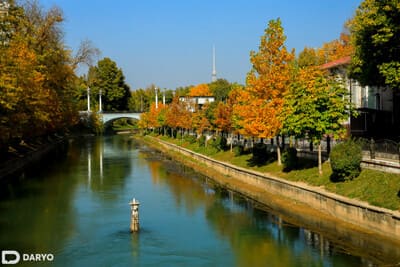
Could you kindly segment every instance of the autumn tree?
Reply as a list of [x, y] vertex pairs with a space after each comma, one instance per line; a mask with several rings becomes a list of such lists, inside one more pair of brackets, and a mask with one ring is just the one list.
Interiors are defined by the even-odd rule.
[[351, 75], [364, 85], [389, 86], [396, 88], [400, 88], [400, 6], [399, 1], [387, 0], [364, 0], [358, 8], [354, 17], [350, 24], [352, 38], [355, 48], [355, 54], [352, 60], [351, 69]]
[[[261, 41], [258, 52], [251, 51], [250, 56], [250, 60], [253, 66], [246, 79], [246, 85], [239, 101], [235, 108], [234, 114], [236, 122], [240, 124], [243, 130], [249, 135], [262, 138], [273, 138], [278, 134], [282, 124], [278, 116], [282, 112], [282, 108], [284, 103], [284, 96], [289, 87], [291, 78], [292, 62], [294, 58], [294, 52], [288, 52], [285, 46], [286, 39], [280, 19], [270, 21], [264, 35], [261, 37]], [[278, 161], [280, 164], [280, 151], [278, 146]]]
[[193, 127], [196, 131], [198, 135], [201, 135], [206, 131], [211, 129], [211, 123], [207, 115], [207, 111], [209, 111], [210, 106], [211, 105], [207, 103], [200, 109], [196, 110], [192, 115], [192, 125]]
[[321, 146], [321, 140], [326, 135], [338, 136], [346, 131], [343, 124], [349, 117], [353, 111], [347, 91], [343, 85], [332, 77], [326, 77], [322, 71], [316, 67], [309, 67], [300, 69], [296, 78], [291, 85], [290, 90], [287, 94], [285, 103], [281, 117], [284, 125], [282, 132], [288, 135], [298, 137], [302, 137], [306, 136], [312, 142], [318, 144], [318, 154], [319, 172], [322, 173]]
[[351, 56], [354, 54], [354, 48], [351, 42], [351, 39], [349, 30], [346, 23], [344, 29], [339, 38], [329, 42], [323, 44], [321, 48], [317, 49], [318, 65], [321, 65], [328, 62], [334, 61], [341, 58]]
[[212, 96], [212, 94], [210, 90], [208, 85], [206, 84], [200, 84], [191, 88], [189, 92], [188, 96]]
[[74, 72], [78, 60], [73, 63], [72, 52], [66, 48], [63, 42], [63, 32], [61, 26], [63, 19], [62, 11], [56, 7], [46, 10], [41, 9], [36, 1], [26, 1], [24, 6], [17, 5], [15, 1], [9, 0], [6, 11], [0, 14], [0, 130], [1, 134], [0, 147], [12, 139], [17, 140], [28, 139], [66, 129], [78, 121], [77, 109], [74, 92], [76, 88], [76, 76]]
[[171, 104], [170, 104], [165, 116], [166, 122], [166, 123], [170, 128], [171, 126], [172, 136], [176, 136], [174, 134], [174, 129], [176, 134], [179, 128], [180, 129], [182, 135], [184, 129], [190, 129], [192, 125], [192, 114], [189, 110], [188, 106], [188, 103], [183, 101], [183, 102], [179, 101], [179, 97], [175, 96]]
[[299, 54], [297, 60], [297, 66], [301, 68], [305, 67], [314, 66], [320, 65], [321, 62], [320, 62], [316, 49], [307, 47], [305, 47]]

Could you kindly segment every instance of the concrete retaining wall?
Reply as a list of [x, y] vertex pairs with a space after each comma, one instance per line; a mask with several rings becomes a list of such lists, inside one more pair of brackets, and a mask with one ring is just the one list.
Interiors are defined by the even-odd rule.
[[218, 161], [178, 146], [159, 140], [162, 145], [168, 149], [180, 152], [184, 155], [189, 156], [202, 163], [226, 175], [245, 183], [258, 186], [273, 194], [277, 194], [306, 204], [313, 208], [331, 216], [339, 220], [355, 225], [368, 231], [377, 233], [400, 241], [400, 212], [372, 206], [367, 203], [344, 197], [328, 192], [322, 189], [297, 182], [291, 182], [276, 177], [268, 176], [262, 173], [245, 169], [226, 163]]

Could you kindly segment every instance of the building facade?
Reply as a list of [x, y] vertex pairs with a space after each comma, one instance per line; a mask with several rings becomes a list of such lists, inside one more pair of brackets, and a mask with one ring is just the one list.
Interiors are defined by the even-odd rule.
[[395, 111], [399, 109], [400, 99], [399, 94], [395, 92], [390, 87], [365, 86], [361, 86], [358, 81], [350, 78], [347, 73], [347, 68], [351, 61], [351, 57], [345, 57], [322, 65], [321, 68], [328, 71], [330, 75], [334, 76], [341, 80], [345, 85], [351, 97], [351, 101], [358, 112], [359, 116], [349, 118], [348, 127], [351, 135], [356, 136], [381, 138], [386, 137], [392, 137], [397, 138], [399, 133], [399, 112]]
[[215, 101], [215, 97], [213, 96], [181, 96], [180, 98], [179, 96], [179, 101], [188, 103], [188, 107], [191, 112], [195, 112], [197, 110], [201, 110], [204, 105], [207, 104], [211, 103]]

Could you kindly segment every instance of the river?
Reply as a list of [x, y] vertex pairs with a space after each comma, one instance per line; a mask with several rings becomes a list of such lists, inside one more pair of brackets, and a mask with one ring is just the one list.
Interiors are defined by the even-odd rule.
[[[138, 143], [127, 135], [121, 136], [83, 138], [71, 140], [65, 156], [47, 159], [11, 183], [3, 184], [0, 193], [0, 249], [17, 251], [21, 257], [18, 266], [31, 266], [40, 262], [25, 260], [23, 254], [51, 254], [52, 258], [39, 263], [43, 266], [347, 266], [373, 266], [377, 264], [391, 264], [400, 260], [383, 255], [380, 259], [366, 256], [362, 248], [348, 249], [322, 235], [284, 221], [279, 214], [270, 211], [265, 207], [217, 185], [210, 179], [199, 174]], [[128, 203], [133, 197], [140, 200], [140, 233], [129, 233], [130, 207]]]

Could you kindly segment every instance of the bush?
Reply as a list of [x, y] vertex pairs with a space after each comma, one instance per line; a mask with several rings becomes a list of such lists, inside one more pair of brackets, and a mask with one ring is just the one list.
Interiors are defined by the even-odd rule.
[[233, 152], [235, 156], [239, 156], [244, 154], [244, 147], [240, 145], [237, 145], [239, 146], [235, 146], [233, 149]]
[[225, 150], [227, 145], [227, 141], [225, 137], [219, 136], [218, 136], [210, 142], [210, 145], [219, 151], [221, 150]]
[[202, 135], [198, 140], [199, 146], [201, 147], [205, 147], [206, 140], [206, 136]]
[[298, 161], [297, 152], [296, 148], [291, 147], [287, 149], [282, 153], [282, 162], [284, 166], [284, 171], [289, 171], [297, 168], [298, 166]]
[[272, 161], [276, 160], [275, 153], [271, 153], [273, 152], [269, 150], [267, 145], [262, 143], [257, 143], [259, 144], [254, 144], [252, 151], [253, 156], [252, 157], [249, 161], [250, 161], [250, 166], [256, 166], [254, 165], [260, 166]]
[[332, 177], [332, 181], [342, 181], [351, 180], [359, 175], [361, 171], [362, 149], [361, 144], [353, 139], [350, 139], [345, 142], [339, 144], [333, 147], [330, 154], [330, 164], [333, 172]]
[[191, 144], [195, 143], [197, 139], [196, 140], [196, 136], [192, 135], [185, 135], [184, 137], [185, 141], [189, 142]]

